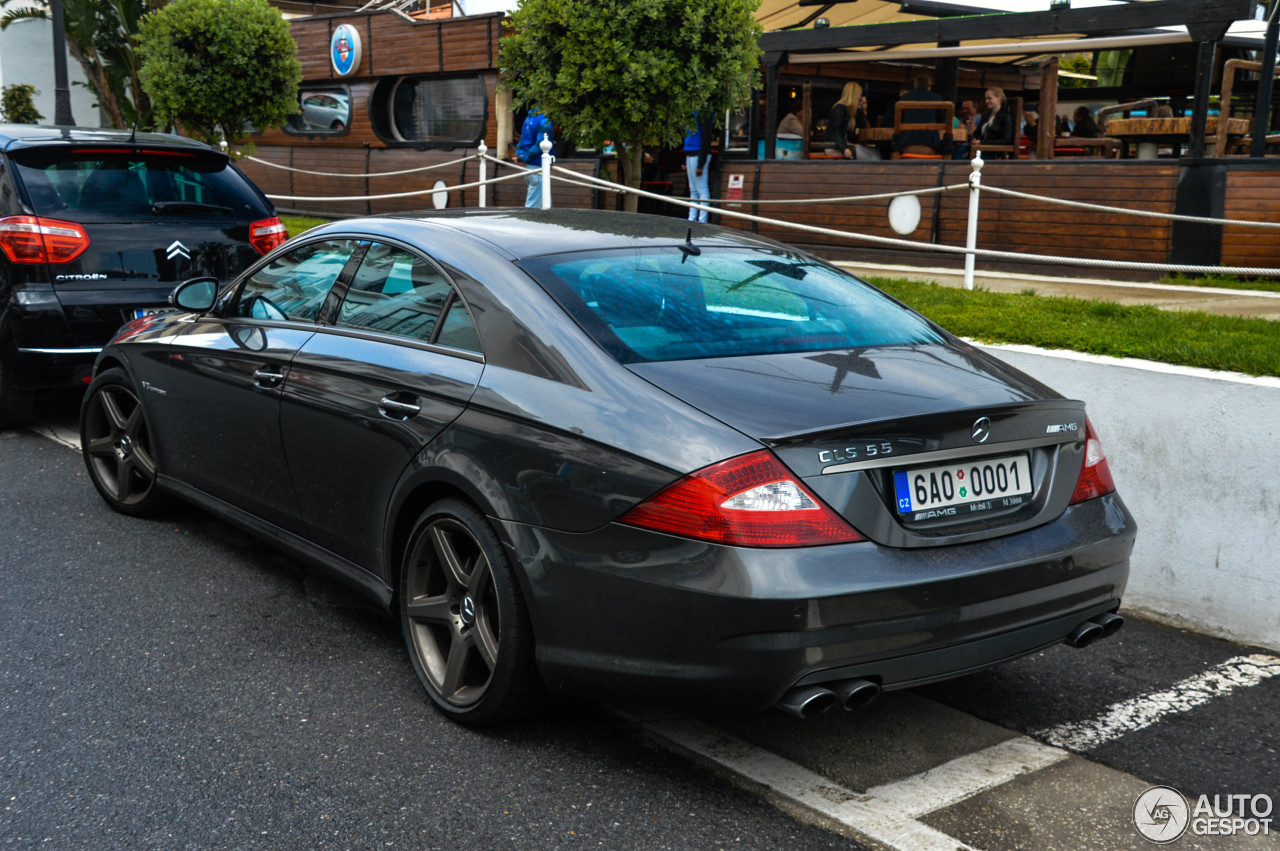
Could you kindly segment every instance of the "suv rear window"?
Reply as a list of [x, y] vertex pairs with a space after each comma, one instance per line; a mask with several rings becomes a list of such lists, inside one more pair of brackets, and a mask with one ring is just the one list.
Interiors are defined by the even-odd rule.
[[59, 146], [14, 152], [12, 158], [36, 215], [69, 218], [79, 221], [117, 220], [122, 216], [181, 218], [185, 220], [210, 218], [257, 219], [270, 214], [242, 176], [229, 166], [226, 159], [214, 154], [205, 155], [198, 152], [131, 150], [104, 151]]
[[869, 285], [816, 260], [785, 251], [701, 247], [691, 250], [675, 248], [599, 251], [536, 258], [520, 263], [598, 343], [621, 362], [661, 361], [939, 342], [943, 339], [928, 322]]

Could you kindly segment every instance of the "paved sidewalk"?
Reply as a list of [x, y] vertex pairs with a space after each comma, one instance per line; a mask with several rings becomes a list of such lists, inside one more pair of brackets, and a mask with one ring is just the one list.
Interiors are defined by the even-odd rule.
[[[975, 286], [992, 291], [1018, 293], [1032, 288], [1039, 295], [1066, 296], [1109, 301], [1124, 304], [1149, 304], [1167, 310], [1195, 311], [1234, 316], [1280, 319], [1280, 292], [1234, 290], [1230, 289], [1112, 281], [1099, 279], [1063, 278], [1021, 273], [985, 272], [980, 270], [975, 273]], [[900, 277], [959, 288], [963, 286], [963, 271], [948, 269], [840, 261], [835, 264], [861, 276]]]

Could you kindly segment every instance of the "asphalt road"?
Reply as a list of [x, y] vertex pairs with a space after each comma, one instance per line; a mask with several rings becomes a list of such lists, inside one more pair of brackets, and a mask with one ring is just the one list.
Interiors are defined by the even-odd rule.
[[[76, 451], [28, 431], [0, 431], [0, 846], [67, 849], [450, 848], [820, 849], [865, 847], [856, 817], [828, 819], [783, 788], [678, 740], [690, 724], [806, 771], [860, 801], [867, 789], [927, 775], [941, 763], [1028, 740], [1049, 741], [1045, 731], [1098, 717], [1129, 700], [1148, 707], [1149, 699], [1228, 660], [1260, 651], [1133, 619], [1116, 637], [1080, 651], [1060, 646], [988, 672], [910, 692], [886, 696], [865, 711], [801, 722], [775, 712], [651, 723], [595, 703], [566, 704], [540, 721], [479, 733], [445, 721], [429, 705], [410, 668], [397, 628], [349, 592], [197, 510], [180, 506], [161, 520], [136, 520], [112, 513], [93, 491]], [[951, 795], [906, 820], [983, 848], [1143, 847], [1128, 818], [1136, 788], [1165, 783], [1186, 794], [1265, 793], [1280, 801], [1280, 675], [1143, 722], [1092, 747], [1069, 746], [1070, 760]], [[1189, 847], [1280, 847], [1280, 843], [1242, 846], [1208, 837]], [[53, 405], [54, 421], [72, 424], [74, 402]]]

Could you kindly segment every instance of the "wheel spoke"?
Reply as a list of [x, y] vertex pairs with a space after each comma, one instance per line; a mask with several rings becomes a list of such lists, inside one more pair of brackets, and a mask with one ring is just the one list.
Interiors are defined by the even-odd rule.
[[108, 436], [89, 440], [85, 448], [87, 453], [92, 456], [99, 457], [106, 457], [114, 454], [114, 442], [112, 437]]
[[490, 619], [487, 615], [478, 619], [473, 632], [474, 647], [487, 668], [492, 672], [496, 665], [498, 653], [498, 640], [491, 628]]
[[152, 482], [156, 475], [156, 463], [147, 450], [136, 443], [133, 450], [133, 460], [138, 473], [145, 478], [148, 483]]
[[490, 582], [490, 570], [487, 560], [482, 553], [478, 553], [472, 564], [467, 584], [467, 591], [476, 600], [481, 600]]
[[117, 500], [124, 502], [132, 495], [131, 482], [131, 474], [134, 466], [129, 456], [117, 457], [116, 470], [115, 495]]
[[144, 425], [143, 413], [141, 404], [136, 404], [124, 424], [123, 429], [131, 438], [137, 438]]
[[412, 599], [406, 606], [406, 614], [414, 621], [423, 623], [452, 624], [451, 609], [451, 600], [446, 596], [437, 596], [431, 597], [421, 596]]
[[451, 697], [457, 693], [461, 687], [471, 649], [473, 645], [470, 637], [455, 634], [450, 647], [441, 689], [442, 694], [447, 698]]
[[431, 529], [433, 547], [451, 588], [459, 589], [468, 587], [468, 578], [466, 570], [459, 557], [449, 532], [442, 528], [442, 524], [436, 524]]
[[113, 435], [125, 430], [128, 419], [121, 411], [113, 393], [104, 388], [98, 397], [102, 408], [110, 422], [110, 427]]

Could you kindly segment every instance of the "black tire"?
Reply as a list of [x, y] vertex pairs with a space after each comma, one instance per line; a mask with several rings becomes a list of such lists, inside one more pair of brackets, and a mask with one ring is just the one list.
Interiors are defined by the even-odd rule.
[[413, 666], [431, 699], [447, 717], [470, 726], [486, 726], [525, 718], [541, 707], [546, 693], [535, 667], [533, 631], [521, 592], [503, 548], [483, 515], [468, 503], [447, 498], [432, 505], [417, 521], [405, 547], [401, 566], [399, 596], [402, 630]]
[[32, 412], [34, 394], [32, 390], [17, 386], [13, 379], [12, 370], [0, 360], [0, 429], [14, 428], [24, 424]]
[[131, 516], [152, 516], [163, 507], [167, 499], [156, 485], [157, 467], [145, 414], [132, 382], [122, 369], [109, 369], [98, 375], [90, 385], [82, 402], [80, 416], [80, 435], [82, 452], [91, 480], [105, 501], [115, 510]]

